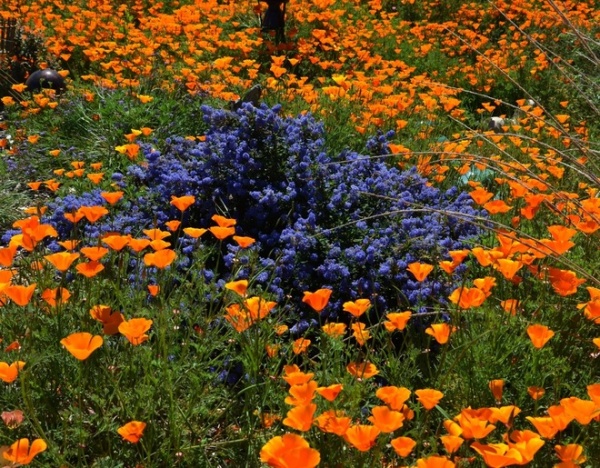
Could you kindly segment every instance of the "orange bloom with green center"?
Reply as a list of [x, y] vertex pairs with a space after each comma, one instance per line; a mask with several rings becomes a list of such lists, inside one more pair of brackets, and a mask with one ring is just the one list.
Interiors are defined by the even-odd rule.
[[118, 331], [127, 338], [127, 339], [132, 345], [136, 346], [146, 341], [149, 337], [146, 333], [151, 327], [153, 323], [153, 320], [142, 318], [134, 318], [120, 323], [118, 327]]
[[8, 363], [4, 362], [0, 362], [0, 379], [6, 383], [11, 383], [17, 379], [19, 371], [25, 366], [25, 361], [16, 361], [9, 365]]
[[310, 448], [309, 444], [302, 436], [292, 433], [281, 436], [277, 436], [269, 440], [262, 448], [260, 452], [260, 461], [272, 467], [281, 468], [315, 468], [320, 462], [320, 455], [317, 450]]
[[79, 333], [74, 333], [62, 339], [60, 342], [77, 360], [85, 360], [97, 349], [103, 344], [103, 339], [100, 335], [94, 336], [86, 332], [77, 332]]
[[2, 453], [3, 458], [18, 465], [26, 465], [30, 463], [35, 456], [47, 449], [47, 445], [45, 441], [41, 439], [34, 440], [31, 444], [27, 438], [23, 438], [12, 444], [7, 450]]
[[314, 310], [317, 312], [321, 312], [327, 305], [333, 290], [327, 289], [320, 289], [314, 292], [305, 291], [302, 301], [310, 306]]
[[430, 410], [434, 408], [444, 396], [442, 392], [434, 389], [421, 389], [415, 391], [416, 396], [417, 394], [417, 399], [423, 406], [426, 410]]
[[146, 423], [138, 421], [132, 421], [120, 427], [116, 430], [123, 438], [125, 440], [131, 443], [138, 443], [141, 438], [146, 427]]

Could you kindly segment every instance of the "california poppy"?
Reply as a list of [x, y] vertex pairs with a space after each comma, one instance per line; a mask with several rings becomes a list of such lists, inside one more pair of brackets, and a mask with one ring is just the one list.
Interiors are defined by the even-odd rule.
[[444, 435], [439, 437], [447, 453], [451, 454], [457, 451], [460, 447], [464, 441], [464, 439], [458, 436], [450, 435]]
[[317, 450], [310, 448], [309, 444], [302, 436], [295, 434], [289, 433], [282, 436], [277, 436], [269, 440], [262, 448], [260, 452], [260, 461], [272, 467], [280, 468], [284, 467], [289, 468], [315, 468], [320, 462], [320, 455]]
[[161, 230], [161, 229], [154, 228], [152, 229], [144, 229], [143, 231], [145, 235], [149, 237], [152, 241], [157, 240], [162, 240], [166, 238], [171, 236], [171, 233], [166, 231]]
[[145, 342], [149, 337], [146, 333], [151, 327], [153, 323], [153, 320], [142, 318], [133, 318], [129, 320], [121, 322], [118, 327], [118, 331], [127, 338], [130, 343], [135, 346]]
[[364, 452], [370, 450], [375, 444], [376, 439], [380, 433], [380, 429], [375, 426], [367, 425], [362, 425], [358, 424], [350, 427], [346, 432], [343, 438], [360, 451]]
[[111, 205], [115, 204], [123, 197], [124, 193], [121, 191], [117, 191], [115, 192], [101, 192], [101, 197], [105, 200]]
[[225, 284], [225, 288], [227, 289], [235, 292], [242, 297], [246, 295], [246, 293], [248, 285], [248, 280], [243, 279], [245, 280], [242, 280], [232, 281]]
[[527, 329], [527, 333], [534, 347], [540, 349], [553, 337], [555, 333], [546, 326], [538, 324], [530, 325]]
[[194, 204], [196, 199], [193, 195], [180, 196], [182, 197], [171, 196], [171, 200], [170, 204], [174, 206], [179, 210], [183, 212], [193, 204]]
[[183, 231], [185, 233], [189, 236], [193, 238], [198, 238], [202, 236], [206, 231], [207, 233], [207, 229], [201, 228], [197, 228], [187, 227], [189, 228], [184, 228]]
[[7, 267], [11, 266], [14, 259], [15, 253], [16, 255], [17, 248], [13, 246], [6, 247], [0, 248], [0, 266]]
[[504, 384], [504, 380], [502, 379], [494, 379], [489, 382], [488, 385], [494, 397], [496, 402], [500, 402], [502, 399]]
[[455, 289], [449, 297], [450, 301], [455, 304], [458, 304], [459, 308], [463, 309], [467, 309], [480, 306], [485, 301], [486, 297], [484, 292], [477, 288], [458, 287], [460, 288]]
[[233, 240], [237, 243], [240, 248], [247, 248], [249, 247], [257, 241], [254, 238], [245, 236], [233, 236]]
[[2, 455], [5, 459], [18, 465], [26, 465], [30, 463], [36, 455], [46, 450], [47, 446], [46, 442], [41, 439], [34, 440], [31, 444], [27, 438], [22, 438], [11, 445], [9, 449], [3, 452]]
[[404, 330], [412, 314], [409, 310], [404, 312], [395, 312], [389, 313], [385, 316], [387, 320], [383, 322], [385, 327], [388, 332], [392, 332], [396, 330]]
[[154, 266], [157, 268], [161, 269], [165, 268], [171, 264], [177, 257], [177, 253], [173, 250], [169, 249], [164, 249], [153, 253], [149, 253], [144, 255], [144, 264], [147, 266]]
[[326, 387], [318, 387], [316, 390], [317, 393], [330, 402], [335, 400], [339, 394], [343, 389], [343, 384], [334, 384]]
[[387, 406], [376, 406], [371, 409], [372, 416], [367, 419], [383, 433], [390, 433], [402, 427], [404, 419], [403, 414], [397, 411], [392, 410]]
[[421, 389], [415, 391], [415, 395], [417, 396], [417, 400], [421, 403], [426, 410], [430, 410], [434, 408], [444, 396], [442, 392], [434, 389]]
[[305, 290], [302, 302], [307, 303], [311, 308], [317, 312], [321, 312], [327, 305], [333, 290], [327, 289], [320, 289], [314, 292], [306, 291]]
[[79, 253], [63, 252], [56, 253], [44, 256], [45, 259], [55, 267], [58, 271], [64, 272], [68, 270], [72, 264], [80, 255]]
[[315, 425], [324, 432], [336, 434], [343, 437], [351, 425], [351, 418], [347, 417], [343, 411], [329, 410], [320, 414], [315, 420]]
[[367, 311], [371, 305], [370, 299], [357, 299], [359, 300], [345, 302], [343, 305], [343, 310], [349, 313], [355, 317], [359, 317]]
[[447, 343], [450, 335], [454, 327], [453, 327], [446, 323], [441, 323], [437, 324], [433, 324], [425, 330], [425, 333], [432, 336], [438, 343], [443, 345]]
[[576, 444], [569, 444], [562, 446], [557, 444], [554, 448], [557, 455], [560, 460], [567, 466], [575, 466], [584, 463], [586, 460], [585, 456], [583, 456], [583, 446]]
[[119, 251], [129, 244], [131, 236], [123, 235], [113, 235], [107, 236], [102, 238], [102, 243], [108, 245], [112, 250]]
[[313, 423], [313, 417], [317, 407], [317, 404], [311, 404], [296, 406], [287, 412], [287, 417], [283, 420], [283, 424], [296, 430], [303, 432], [309, 431]]
[[412, 273], [417, 281], [420, 282], [424, 281], [431, 272], [434, 266], [423, 263], [415, 262], [408, 265], [407, 270]]
[[146, 423], [138, 421], [132, 421], [118, 428], [117, 431], [122, 437], [125, 440], [131, 443], [138, 443], [141, 438], [146, 427]]
[[150, 245], [151, 241], [150, 239], [140, 239], [130, 238], [128, 244], [129, 247], [136, 252], [140, 252], [144, 249]]
[[4, 362], [0, 362], [0, 380], [6, 383], [11, 383], [17, 379], [19, 371], [25, 366], [25, 362], [21, 361], [16, 361], [10, 364]]
[[321, 326], [324, 333], [331, 337], [339, 337], [344, 336], [346, 331], [347, 325], [343, 323], [331, 322]]
[[101, 206], [81, 206], [77, 211], [78, 214], [82, 214], [90, 223], [94, 223], [107, 214], [108, 214], [108, 210]]
[[97, 246], [92, 247], [84, 247], [80, 249], [81, 254], [82, 254], [87, 258], [92, 261], [98, 261], [107, 254], [109, 250], [103, 247]]
[[86, 332], [80, 332], [78, 333], [74, 333], [62, 339], [60, 342], [73, 356], [79, 360], [85, 360], [97, 349], [103, 344], [103, 338], [98, 335], [94, 336]]
[[292, 350], [294, 354], [298, 355], [306, 352], [311, 343], [311, 340], [304, 338], [297, 338], [292, 344]]
[[160, 291], [160, 286], [158, 285], [148, 285], [147, 287], [150, 294], [150, 295], [154, 297], [158, 295]]
[[282, 378], [290, 385], [296, 385], [308, 382], [314, 377], [314, 373], [305, 373], [301, 371], [297, 365], [284, 365], [284, 374]]
[[587, 425], [595, 418], [600, 415], [600, 409], [594, 401], [581, 399], [576, 397], [571, 397], [567, 398], [560, 399], [560, 404], [566, 411], [568, 415], [574, 418], [578, 422], [583, 425]]
[[372, 377], [380, 373], [375, 365], [367, 361], [362, 362], [352, 362], [348, 364], [346, 368], [349, 373], [355, 377], [359, 379], [367, 379]]
[[284, 399], [285, 403], [294, 406], [301, 406], [310, 404], [315, 397], [315, 393], [318, 385], [316, 381], [311, 380], [305, 383], [294, 385], [291, 386], [289, 390], [289, 396]]
[[209, 230], [218, 240], [223, 240], [235, 234], [235, 228], [233, 227], [232, 227], [213, 226], [209, 228]]
[[390, 443], [392, 447], [398, 456], [403, 457], [408, 457], [416, 445], [416, 441], [408, 437], [398, 437], [391, 440]]
[[3, 293], [19, 306], [26, 306], [31, 300], [34, 291], [36, 287], [35, 283], [27, 286], [21, 285], [12, 285], [4, 288]]
[[104, 265], [97, 261], [86, 262], [80, 263], [75, 267], [78, 273], [88, 278], [92, 278], [105, 269]]
[[114, 335], [119, 332], [118, 327], [124, 321], [124, 317], [122, 313], [112, 310], [109, 306], [103, 305], [95, 305], [90, 310], [91, 317], [103, 324], [103, 332], [107, 335]]
[[56, 307], [56, 306], [61, 304], [66, 303], [71, 296], [70, 292], [64, 288], [54, 288], [52, 289], [48, 288], [42, 292], [40, 297], [45, 301], [52, 307]]
[[545, 393], [545, 389], [541, 387], [533, 386], [527, 387], [527, 391], [530, 396], [533, 400], [536, 400], [542, 397]]
[[404, 387], [388, 386], [379, 388], [376, 392], [376, 396], [389, 406], [393, 410], [401, 410], [405, 403], [408, 399], [410, 397], [411, 391]]
[[165, 226], [166, 226], [168, 230], [173, 232], [177, 231], [181, 224], [181, 221], [177, 220], [172, 220], [165, 222]]

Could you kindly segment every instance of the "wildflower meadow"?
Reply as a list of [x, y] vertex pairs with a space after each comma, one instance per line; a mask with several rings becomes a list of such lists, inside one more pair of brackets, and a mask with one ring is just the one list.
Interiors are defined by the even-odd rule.
[[73, 0], [2, 0], [0, 14], [0, 467], [267, 467], [529, 467], [600, 468], [600, 10], [593, 0], [268, 0]]

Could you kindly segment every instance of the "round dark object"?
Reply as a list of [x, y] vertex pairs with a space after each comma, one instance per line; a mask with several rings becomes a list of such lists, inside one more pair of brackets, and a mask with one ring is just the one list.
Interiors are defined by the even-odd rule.
[[32, 92], [38, 92], [42, 90], [42, 88], [53, 89], [59, 93], [65, 90], [66, 86], [64, 78], [55, 70], [51, 69], [44, 69], [36, 71], [30, 75], [26, 82], [27, 89]]

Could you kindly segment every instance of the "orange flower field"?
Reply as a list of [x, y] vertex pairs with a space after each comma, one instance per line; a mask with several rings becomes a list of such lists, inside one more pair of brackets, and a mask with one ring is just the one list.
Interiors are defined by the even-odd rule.
[[530, 466], [568, 468], [600, 467], [600, 8], [591, 0], [446, 1], [434, 0], [124, 0], [2, 0], [0, 14], [0, 466], [97, 467], [412, 467], [425, 468]]

